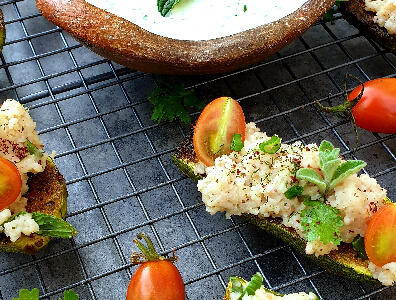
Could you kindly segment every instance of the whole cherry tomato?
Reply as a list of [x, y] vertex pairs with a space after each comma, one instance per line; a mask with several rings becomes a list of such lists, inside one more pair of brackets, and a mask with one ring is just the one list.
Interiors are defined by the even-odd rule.
[[214, 100], [207, 105], [202, 112], [199, 117], [194, 130], [193, 140], [194, 150], [197, 156], [202, 162], [208, 166], [214, 165], [215, 158], [224, 154], [232, 153], [230, 146], [234, 134], [241, 134], [242, 141], [244, 141], [246, 128], [245, 117], [242, 109], [238, 102], [229, 97], [221, 97]]
[[[364, 83], [364, 88], [362, 97], [352, 109], [352, 113], [357, 126], [364, 129], [374, 132], [383, 133], [396, 133], [396, 78], [382, 78], [380, 79], [375, 79]], [[349, 94], [348, 99], [350, 101], [356, 98], [361, 91], [362, 87], [358, 86]]]
[[20, 174], [18, 170], [14, 164], [8, 160], [0, 157], [0, 210], [4, 209], [14, 202], [18, 197], [20, 195], [22, 186], [22, 182]]
[[383, 206], [374, 214], [368, 225], [364, 239], [366, 253], [370, 261], [379, 267], [391, 262], [396, 262], [396, 203], [391, 203]]
[[137, 238], [144, 238], [147, 244], [147, 248], [134, 238], [134, 241], [143, 254], [143, 262], [141, 259], [142, 255], [135, 252], [132, 258], [132, 262], [140, 265], [132, 277], [129, 284], [126, 297], [126, 300], [185, 300], [185, 290], [182, 278], [178, 270], [172, 261], [178, 260], [174, 255], [170, 258], [165, 258], [158, 255], [150, 239], [145, 234], [140, 233]]

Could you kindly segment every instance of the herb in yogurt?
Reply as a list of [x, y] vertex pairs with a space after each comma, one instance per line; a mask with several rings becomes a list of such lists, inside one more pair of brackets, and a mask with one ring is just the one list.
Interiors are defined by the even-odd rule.
[[163, 17], [165, 17], [173, 8], [180, 0], [157, 0], [157, 6], [158, 10]]

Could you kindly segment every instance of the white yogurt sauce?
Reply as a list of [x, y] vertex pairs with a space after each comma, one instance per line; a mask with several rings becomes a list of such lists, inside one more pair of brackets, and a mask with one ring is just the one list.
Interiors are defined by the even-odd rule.
[[85, 0], [86, 2], [112, 13], [133, 23], [150, 32], [166, 37], [183, 40], [207, 40], [231, 35], [275, 21], [295, 11], [304, 4], [307, 0], [236, 0], [232, 1], [228, 0], [181, 0], [166, 17], [162, 17], [157, 9], [157, 0]]

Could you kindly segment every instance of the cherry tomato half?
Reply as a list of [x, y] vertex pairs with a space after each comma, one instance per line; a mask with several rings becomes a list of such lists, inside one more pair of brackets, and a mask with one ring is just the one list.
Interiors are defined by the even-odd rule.
[[155, 261], [149, 261], [141, 264], [132, 277], [128, 287], [126, 300], [185, 300], [185, 290], [182, 278], [178, 270], [174, 264], [167, 260], [159, 260]]
[[[364, 83], [364, 88], [363, 95], [357, 104], [353, 107], [352, 112], [357, 126], [364, 129], [374, 132], [383, 133], [396, 133], [396, 78], [382, 78], [376, 79]], [[348, 100], [352, 100], [358, 96], [361, 90], [361, 86], [357, 86], [349, 95]]]
[[22, 183], [20, 174], [18, 170], [14, 164], [8, 160], [0, 157], [0, 210], [3, 210], [15, 201], [21, 193]]
[[396, 262], [396, 203], [391, 203], [383, 206], [376, 212], [370, 221], [364, 238], [366, 253], [370, 261], [379, 267], [391, 262]]
[[208, 166], [214, 165], [215, 158], [224, 154], [231, 153], [230, 145], [232, 140], [233, 134], [240, 134], [243, 142], [245, 139], [245, 132], [246, 128], [245, 117], [242, 109], [238, 102], [229, 97], [221, 97], [212, 101], [205, 107], [197, 121], [193, 138], [194, 150], [199, 159]]

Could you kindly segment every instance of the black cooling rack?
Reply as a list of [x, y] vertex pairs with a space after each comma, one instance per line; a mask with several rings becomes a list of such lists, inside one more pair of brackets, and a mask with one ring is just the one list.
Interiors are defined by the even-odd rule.
[[[138, 232], [144, 231], [151, 236], [162, 254], [169, 254], [174, 248], [179, 258], [178, 266], [185, 282], [188, 299], [222, 299], [229, 276], [238, 275], [247, 279], [258, 270], [263, 274], [265, 286], [283, 293], [312, 290], [323, 299], [396, 299], [396, 288], [351, 281], [328, 274], [292, 250], [284, 243], [238, 218], [226, 219], [223, 214], [209, 215], [202, 204], [195, 185], [172, 165], [171, 154], [191, 128], [177, 121], [158, 124], [150, 119], [152, 108], [147, 98], [159, 83], [181, 82], [189, 89], [193, 89], [200, 98], [207, 101], [225, 95], [236, 98], [243, 106], [248, 121], [255, 121], [262, 130], [280, 135], [285, 143], [300, 140], [319, 143], [324, 137], [340, 147], [343, 156], [366, 160], [368, 164], [364, 171], [377, 179], [391, 198], [396, 199], [394, 180], [396, 176], [396, 136], [371, 133], [359, 129], [359, 144], [356, 148], [354, 131], [349, 123], [317, 111], [314, 100], [333, 105], [341, 103], [345, 73], [350, 72], [364, 81], [380, 77], [394, 77], [396, 73], [396, 56], [387, 52], [362, 35], [339, 15], [330, 23], [318, 23], [291, 44], [269, 58], [255, 65], [232, 73], [206, 76], [164, 76], [141, 73], [115, 64], [98, 56], [79, 44], [66, 33], [45, 20], [36, 9], [34, 1], [0, 1], [0, 7], [5, 15], [7, 34], [6, 44], [0, 58], [0, 99], [14, 98], [27, 105], [48, 152], [56, 150], [55, 160], [66, 180], [69, 193], [67, 219], [80, 233], [72, 239], [54, 241], [37, 255], [0, 254], [0, 298], [7, 300], [16, 297], [21, 288], [38, 288], [42, 299], [59, 299], [65, 290], [72, 289], [83, 299], [124, 299], [129, 279], [137, 267], [130, 265], [130, 255], [136, 249], [132, 241]], [[199, 111], [191, 111], [192, 120], [196, 119]]]

